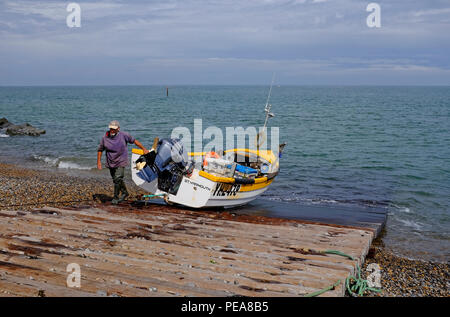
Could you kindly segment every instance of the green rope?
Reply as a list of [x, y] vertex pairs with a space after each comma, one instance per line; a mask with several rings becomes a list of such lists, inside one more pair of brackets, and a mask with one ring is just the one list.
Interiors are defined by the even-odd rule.
[[167, 194], [155, 194], [153, 195], [143, 195], [142, 198], [153, 198], [163, 196]]
[[351, 260], [356, 260], [351, 256], [346, 254], [340, 251], [334, 250], [325, 250], [327, 251], [323, 251], [322, 253], [329, 254], [333, 254], [338, 255], [349, 258]]
[[[369, 287], [367, 280], [361, 279], [361, 269], [357, 263], [357, 272], [358, 278], [352, 275], [346, 278], [345, 283], [345, 287], [348, 292], [351, 296], [363, 296], [366, 291], [381, 292], [381, 289]], [[328, 287], [318, 291], [305, 295], [305, 297], [312, 297], [320, 295], [330, 290], [332, 290], [340, 284], [342, 280], [338, 280], [335, 284], [331, 285]], [[340, 251], [336, 250], [328, 250], [324, 251], [320, 251], [320, 253], [327, 254], [333, 254], [341, 256], [346, 257], [351, 260], [355, 260], [353, 257]]]
[[331, 285], [328, 287], [318, 291], [308, 294], [304, 295], [304, 297], [314, 297], [322, 294], [330, 290], [334, 290], [341, 282], [341, 280], [338, 280], [335, 284]]
[[348, 293], [353, 296], [362, 296], [364, 295], [366, 291], [371, 291], [376, 292], [378, 293], [382, 291], [381, 289], [369, 287], [368, 284], [367, 280], [361, 278], [361, 270], [358, 264], [357, 267], [357, 274], [358, 278], [352, 275], [346, 278], [346, 282], [345, 282]]

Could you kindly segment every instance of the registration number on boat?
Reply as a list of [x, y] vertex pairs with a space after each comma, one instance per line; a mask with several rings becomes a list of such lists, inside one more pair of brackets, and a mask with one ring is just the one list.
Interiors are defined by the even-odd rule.
[[240, 190], [241, 186], [240, 184], [232, 184], [218, 183], [213, 193], [213, 196], [236, 196], [237, 192]]

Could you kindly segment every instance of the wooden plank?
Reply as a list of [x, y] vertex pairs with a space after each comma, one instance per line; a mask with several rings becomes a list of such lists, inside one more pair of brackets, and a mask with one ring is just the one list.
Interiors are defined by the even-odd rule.
[[[338, 280], [344, 281], [347, 276], [354, 273], [356, 265], [362, 263], [375, 234], [370, 228], [363, 229], [305, 223], [293, 220], [279, 220], [260, 217], [235, 217], [225, 213], [199, 212], [154, 206], [141, 207], [98, 205], [75, 208], [43, 208], [32, 211], [0, 211], [0, 296], [38, 296], [40, 289], [47, 296], [228, 296], [236, 295], [253, 296], [302, 296], [334, 284]], [[66, 268], [69, 263], [80, 264], [82, 279], [80, 289], [66, 287], [67, 274]], [[355, 261], [336, 255], [322, 254], [318, 252], [329, 249], [339, 250], [355, 257]], [[345, 291], [342, 283], [334, 290], [327, 292], [322, 296], [343, 296]]]

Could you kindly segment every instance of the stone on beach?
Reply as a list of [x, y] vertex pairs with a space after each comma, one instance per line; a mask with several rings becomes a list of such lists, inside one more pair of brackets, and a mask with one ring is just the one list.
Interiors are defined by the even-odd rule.
[[0, 118], [0, 129], [5, 129], [5, 133], [12, 136], [17, 135], [21, 135], [38, 136], [42, 134], [45, 134], [46, 132], [45, 130], [36, 128], [29, 124], [30, 123], [25, 123], [20, 125], [16, 125], [10, 122], [5, 118]]

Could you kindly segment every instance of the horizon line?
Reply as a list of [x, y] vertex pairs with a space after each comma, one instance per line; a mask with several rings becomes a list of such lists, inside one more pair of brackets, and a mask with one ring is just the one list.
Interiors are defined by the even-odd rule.
[[[35, 84], [27, 85], [0, 85], [0, 88], [15, 88], [38, 87], [159, 87], [168, 88], [180, 86], [183, 87], [206, 86], [227, 86], [231, 87], [246, 86], [270, 86], [270, 84], [258, 84], [253, 84], [57, 84], [33, 85]], [[450, 87], [450, 84], [275, 84], [274, 87], [282, 87], [280, 86], [289, 87]]]

